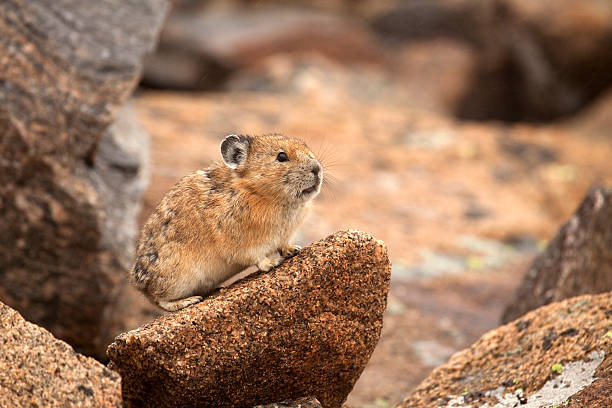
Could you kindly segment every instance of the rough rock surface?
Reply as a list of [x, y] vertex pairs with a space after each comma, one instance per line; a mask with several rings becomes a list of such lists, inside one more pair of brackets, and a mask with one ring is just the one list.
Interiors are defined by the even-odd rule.
[[26, 321], [14, 310], [0, 302], [0, 407], [121, 407], [121, 388], [119, 375], [105, 367], [93, 359], [74, 352], [73, 348], [64, 342], [55, 338], [46, 330]]
[[0, 299], [20, 311], [29, 320], [38, 323], [86, 354], [104, 356], [104, 348], [100, 335], [118, 284], [129, 261], [138, 198], [143, 188], [141, 162], [141, 140], [130, 140], [143, 133], [129, 131], [135, 118], [129, 115], [109, 129], [117, 112], [131, 92], [139, 76], [143, 55], [153, 47], [166, 7], [166, 0], [111, 0], [92, 4], [74, 0], [9, 0], [0, 2], [0, 269]]
[[559, 231], [547, 248], [534, 262], [525, 276], [513, 300], [504, 311], [502, 321], [506, 323], [537, 307], [574, 296], [612, 291], [612, 189], [596, 187], [589, 191], [574, 215]]
[[319, 401], [315, 398], [311, 397], [303, 397], [295, 400], [291, 400], [275, 403], [264, 405], [258, 405], [253, 408], [323, 408]]
[[324, 407], [340, 407], [365, 366], [379, 338], [390, 276], [390, 264], [385, 246], [368, 235], [357, 231], [346, 231], [334, 234], [303, 249], [300, 253], [269, 273], [256, 273], [213, 295], [201, 303], [158, 319], [153, 323], [119, 336], [109, 347], [110, 366], [121, 374], [125, 406], [205, 406], [248, 407], [296, 398], [306, 395], [315, 395]]
[[[567, 401], [570, 406], [609, 407], [612, 403], [612, 393], [601, 391], [608, 387], [612, 378], [612, 293], [576, 297], [541, 307], [508, 324], [487, 333], [468, 349], [458, 352], [444, 365], [436, 369], [398, 406], [402, 408], [415, 407], [491, 407], [500, 408], [522, 406], [530, 408], [556, 406]], [[584, 406], [579, 401], [588, 401]]]

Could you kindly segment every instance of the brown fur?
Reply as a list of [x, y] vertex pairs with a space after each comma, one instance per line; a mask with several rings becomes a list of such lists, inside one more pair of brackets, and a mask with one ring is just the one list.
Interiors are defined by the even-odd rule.
[[[186, 176], [175, 185], [162, 200], [144, 226], [137, 250], [137, 258], [131, 273], [132, 281], [154, 302], [165, 310], [177, 310], [198, 302], [222, 282], [250, 265], [257, 265], [260, 270], [269, 270], [299, 250], [298, 246], [289, 244], [290, 239], [304, 218], [313, 198], [319, 193], [322, 177], [321, 165], [302, 141], [275, 134], [254, 137], [229, 135], [222, 144], [222, 155], [225, 161]], [[279, 152], [285, 152], [289, 160], [284, 162], [277, 160]]]

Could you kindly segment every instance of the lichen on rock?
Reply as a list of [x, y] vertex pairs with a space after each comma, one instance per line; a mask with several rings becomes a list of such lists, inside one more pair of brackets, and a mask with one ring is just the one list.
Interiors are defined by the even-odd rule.
[[[533, 310], [517, 320], [486, 333], [471, 347], [455, 354], [447, 363], [433, 371], [402, 403], [399, 408], [427, 407], [498, 408], [517, 406], [536, 407], [553, 405], [567, 402], [568, 406], [575, 406], [572, 401], [595, 401], [599, 404], [582, 406], [606, 407], [612, 405], [612, 396], [594, 392], [590, 389], [601, 389], [612, 381], [612, 340], [605, 335], [612, 324], [612, 293], [598, 295], [588, 295], [572, 298]], [[555, 373], [550, 368], [561, 363], [561, 373]]]
[[315, 398], [311, 397], [304, 397], [293, 400], [289, 400], [277, 403], [268, 404], [264, 405], [259, 405], [252, 408], [323, 408], [319, 401]]

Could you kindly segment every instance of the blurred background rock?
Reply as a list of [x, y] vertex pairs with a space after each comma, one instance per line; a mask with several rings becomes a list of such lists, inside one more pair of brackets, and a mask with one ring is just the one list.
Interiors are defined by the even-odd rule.
[[304, 2], [270, 1], [221, 1], [183, 0], [176, 2], [162, 34], [159, 48], [146, 65], [143, 83], [152, 87], [199, 90], [222, 89], [237, 71], [256, 65], [272, 55], [286, 53], [315, 52], [343, 65], [359, 63], [371, 65], [392, 73], [394, 78], [401, 79], [415, 99], [426, 99], [425, 107], [446, 108], [461, 119], [496, 119], [507, 121], [546, 121], [577, 112], [597, 98], [612, 80], [612, 73], [608, 68], [612, 62], [611, 6], [604, 0], [588, 0], [577, 4], [568, 0], [548, 0], [535, 3], [523, 0], [439, 0], [377, 1], [359, 0]]

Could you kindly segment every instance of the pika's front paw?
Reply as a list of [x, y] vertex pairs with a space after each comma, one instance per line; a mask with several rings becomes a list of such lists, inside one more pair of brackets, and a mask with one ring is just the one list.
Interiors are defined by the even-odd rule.
[[280, 256], [275, 256], [277, 257], [267, 257], [261, 260], [257, 263], [257, 266], [260, 271], [265, 271], [265, 272], [269, 271], [273, 268], [281, 264], [284, 259]]
[[284, 258], [288, 258], [294, 256], [300, 251], [302, 247], [298, 245], [287, 245], [279, 249], [279, 254]]
[[193, 296], [189, 297], [172, 301], [157, 301], [158, 305], [163, 309], [169, 311], [177, 311], [187, 307], [194, 304], [201, 302], [204, 298], [201, 296]]

